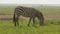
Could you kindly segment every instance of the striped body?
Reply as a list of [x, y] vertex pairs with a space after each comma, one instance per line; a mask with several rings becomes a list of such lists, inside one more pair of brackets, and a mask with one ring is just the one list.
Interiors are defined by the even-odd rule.
[[33, 8], [27, 7], [19, 6], [15, 8], [14, 15], [16, 16], [12, 17], [15, 19], [13, 19], [15, 23], [15, 27], [16, 25], [17, 20], [18, 21], [20, 15], [24, 16], [25, 17], [30, 17], [28, 25], [30, 24], [31, 19], [33, 19], [33, 24], [35, 22], [35, 18], [36, 16], [39, 20], [43, 20], [44, 22], [44, 18], [42, 13], [37, 10]]
[[37, 12], [37, 10], [33, 8], [23, 7], [19, 6], [15, 8], [15, 13], [20, 16], [21, 15], [25, 17], [35, 17]]

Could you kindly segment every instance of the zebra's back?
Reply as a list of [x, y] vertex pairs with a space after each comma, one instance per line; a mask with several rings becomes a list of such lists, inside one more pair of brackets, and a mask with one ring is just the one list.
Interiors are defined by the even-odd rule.
[[15, 8], [15, 12], [19, 15], [21, 15], [27, 17], [36, 17], [36, 14], [39, 12], [37, 10], [33, 8], [27, 7], [25, 7], [19, 6]]

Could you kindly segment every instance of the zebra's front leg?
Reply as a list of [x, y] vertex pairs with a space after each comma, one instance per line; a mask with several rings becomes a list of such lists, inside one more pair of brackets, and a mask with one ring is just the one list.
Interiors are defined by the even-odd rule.
[[28, 23], [28, 27], [29, 26], [32, 18], [30, 18]]

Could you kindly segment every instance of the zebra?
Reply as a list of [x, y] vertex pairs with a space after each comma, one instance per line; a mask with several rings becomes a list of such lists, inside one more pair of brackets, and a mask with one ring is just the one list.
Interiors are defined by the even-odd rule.
[[35, 24], [35, 18], [37, 17], [40, 22], [39, 24], [42, 26], [44, 25], [44, 17], [42, 13], [38, 10], [34, 8], [30, 7], [18, 6], [17, 6], [14, 11], [13, 19], [14, 25], [14, 26], [18, 26], [17, 25], [19, 26], [18, 20], [19, 20], [19, 16], [21, 16], [21, 15], [25, 17], [29, 17], [29, 21], [27, 25], [29, 26], [29, 25], [31, 21], [32, 18], [33, 20], [33, 24]]

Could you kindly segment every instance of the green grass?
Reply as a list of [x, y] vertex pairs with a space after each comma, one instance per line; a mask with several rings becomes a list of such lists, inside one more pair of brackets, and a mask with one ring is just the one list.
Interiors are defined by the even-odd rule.
[[60, 34], [60, 21], [58, 20], [46, 20], [44, 26], [39, 26], [38, 22], [36, 22], [37, 24], [36, 23], [34, 27], [31, 21], [31, 23], [29, 27], [27, 25], [27, 21], [25, 20], [21, 20], [23, 21], [19, 21], [19, 23], [20, 25], [16, 27], [15, 28], [12, 21], [0, 21], [0, 34]]
[[[60, 15], [60, 7], [56, 6], [58, 7], [51, 7], [53, 6], [47, 7], [48, 6], [44, 7], [36, 7], [36, 9], [41, 11], [44, 15]], [[11, 7], [4, 7], [0, 8], [0, 14], [13, 14], [14, 12], [15, 7], [9, 6]], [[0, 5], [0, 7], [1, 7], [1, 6]]]
[[[45, 20], [44, 26], [39, 26], [39, 23], [36, 19], [36, 23], [34, 27], [32, 22], [30, 23], [30, 27], [27, 26], [28, 22], [29, 21], [23, 20], [21, 19], [19, 22], [20, 25], [16, 27], [14, 27], [14, 25], [12, 21], [0, 21], [0, 34], [60, 34], [60, 20], [56, 19], [57, 20]], [[44, 7], [46, 8], [40, 8], [38, 9], [42, 11], [41, 12], [45, 15], [60, 15], [60, 6], [59, 9], [53, 8], [52, 9], [48, 7], [49, 8]], [[8, 9], [10, 8], [0, 8], [0, 14], [13, 14], [14, 10], [13, 8]]]
[[60, 9], [56, 9], [54, 8], [52, 9], [48, 8], [45, 8], [41, 9], [41, 12], [45, 15], [60, 15]]
[[1, 9], [0, 10], [0, 14], [13, 14], [14, 13], [14, 9], [12, 8], [3, 8]]

